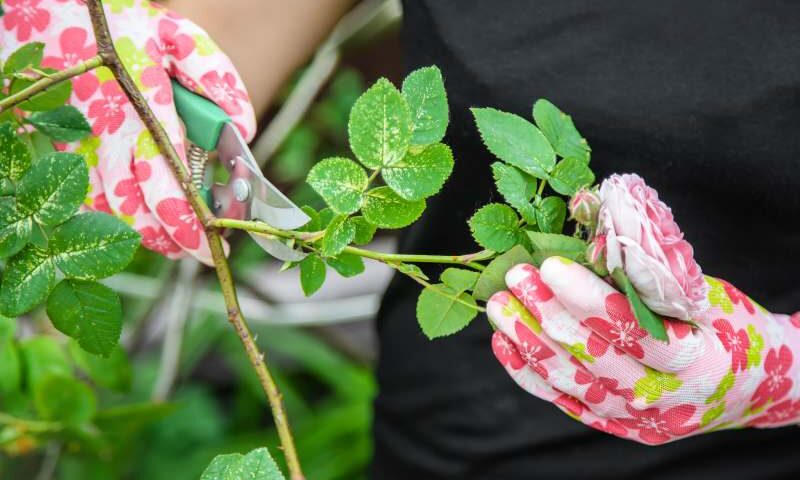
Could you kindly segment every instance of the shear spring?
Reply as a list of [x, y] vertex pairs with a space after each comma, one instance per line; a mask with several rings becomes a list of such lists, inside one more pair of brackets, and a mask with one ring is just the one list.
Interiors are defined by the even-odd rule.
[[205, 171], [208, 160], [208, 152], [196, 145], [190, 143], [187, 153], [187, 155], [192, 182], [198, 189], [202, 188], [204, 184]]

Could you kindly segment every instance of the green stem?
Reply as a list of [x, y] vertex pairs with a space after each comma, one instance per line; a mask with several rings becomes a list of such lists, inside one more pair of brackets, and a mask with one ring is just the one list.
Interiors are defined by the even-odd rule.
[[39, 93], [43, 92], [50, 87], [76, 76], [87, 72], [103, 65], [104, 61], [99, 54], [87, 60], [65, 69], [40, 79], [24, 89], [1, 100], [0, 101], [0, 113], [9, 109]]
[[36, 433], [53, 432], [61, 431], [62, 427], [59, 423], [25, 419], [16, 417], [0, 411], [0, 424], [4, 424], [14, 426], [21, 426], [27, 431]]
[[547, 184], [547, 181], [543, 179], [543, 180], [540, 181], [538, 190], [536, 194], [537, 199], [540, 199], [543, 192]]
[[[356, 247], [348, 246], [344, 251], [358, 256], [388, 263], [394, 262], [415, 263], [434, 263], [463, 265], [482, 272], [485, 267], [478, 262], [494, 258], [496, 252], [489, 250], [484, 250], [470, 254], [458, 255], [429, 255], [385, 253]], [[220, 228], [230, 228], [271, 235], [281, 238], [305, 241], [313, 241], [319, 238], [318, 232], [304, 232], [288, 231], [275, 228], [263, 222], [220, 218], [210, 221], [210, 225]]]

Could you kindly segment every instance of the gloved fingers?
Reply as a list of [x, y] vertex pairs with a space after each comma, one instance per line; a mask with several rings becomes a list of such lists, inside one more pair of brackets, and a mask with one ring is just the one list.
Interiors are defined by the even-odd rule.
[[[542, 337], [555, 342], [571, 354], [572, 370], [565, 376], [561, 377], [562, 383], [555, 385], [561, 390], [582, 400], [602, 416], [617, 415], [624, 412], [625, 403], [634, 400], [634, 385], [644, 374], [645, 369], [642, 365], [619, 349], [615, 349], [604, 339], [576, 320], [559, 302], [547, 285], [542, 282], [538, 270], [531, 265], [524, 264], [513, 267], [506, 275], [506, 283], [512, 293], [523, 303], [527, 310], [537, 316], [543, 332]], [[613, 350], [614, 354], [604, 355], [608, 350]]]
[[586, 405], [578, 399], [560, 390], [552, 385], [531, 368], [525, 368], [526, 361], [522, 357], [512, 340], [501, 331], [496, 331], [492, 338], [492, 348], [496, 357], [511, 378], [525, 391], [547, 402], [552, 403], [572, 418], [588, 425], [604, 425], [608, 422], [595, 413]]
[[168, 71], [170, 75], [188, 89], [209, 98], [228, 114], [246, 141], [252, 140], [256, 132], [256, 120], [254, 110], [241, 77], [230, 60], [201, 27], [177, 14], [164, 9], [162, 14], [154, 19], [158, 42], [152, 40], [147, 43], [147, 50], [151, 57], [157, 60]]
[[683, 370], [697, 361], [708, 349], [706, 337], [702, 332], [675, 320], [664, 319], [669, 341], [665, 342], [651, 337], [638, 323], [632, 311], [627, 297], [580, 264], [560, 257], [546, 259], [541, 268], [541, 278], [567, 310], [595, 333], [643, 364], [656, 370], [664, 372], [674, 372]]

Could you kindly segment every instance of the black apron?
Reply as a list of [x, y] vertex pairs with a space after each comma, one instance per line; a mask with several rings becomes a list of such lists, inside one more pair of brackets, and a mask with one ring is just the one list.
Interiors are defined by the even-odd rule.
[[[435, 63], [442, 69], [449, 94], [451, 121], [446, 140], [453, 148], [457, 167], [443, 192], [430, 200], [424, 218], [405, 233], [400, 251], [435, 254], [477, 251], [465, 222], [478, 206], [497, 199], [489, 165], [495, 160], [482, 145], [467, 107], [491, 106], [530, 118], [533, 100], [544, 96], [571, 115], [593, 149], [592, 166], [600, 179], [614, 172], [639, 172], [671, 207], [705, 272], [729, 280], [773, 312], [790, 313], [800, 308], [800, 2], [789, 0], [639, 0], [532, 0], [528, 1], [410, 0], [405, 2], [404, 46], [408, 70]], [[800, 428], [728, 431], [706, 434], [658, 447], [648, 447], [594, 431], [520, 389], [493, 358], [487, 321], [480, 316], [459, 335], [428, 342], [414, 320], [418, 285], [396, 277], [385, 297], [378, 323], [381, 350], [378, 368], [380, 391], [375, 402], [373, 478], [377, 480], [456, 478], [494, 479], [573, 478], [795, 478], [800, 472]]]

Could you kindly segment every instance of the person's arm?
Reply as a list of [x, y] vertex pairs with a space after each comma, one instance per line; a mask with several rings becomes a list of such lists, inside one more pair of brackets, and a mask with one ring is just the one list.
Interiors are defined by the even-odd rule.
[[165, 3], [172, 9], [201, 25], [229, 56], [237, 67], [250, 94], [257, 116], [262, 115], [294, 71], [306, 62], [355, 0], [227, 0], [170, 0]]

